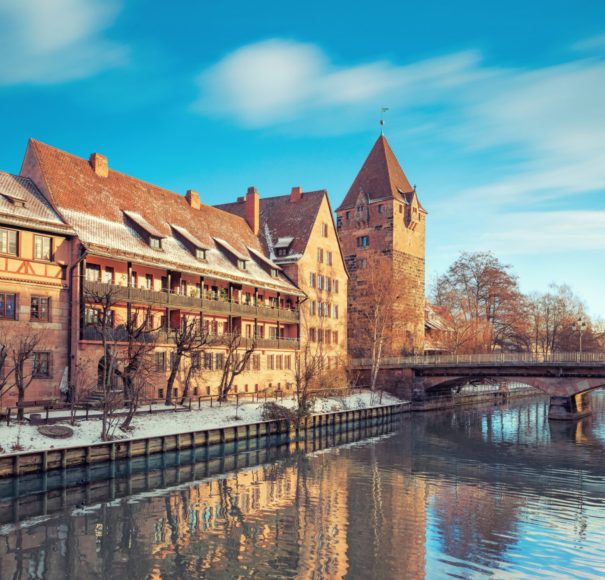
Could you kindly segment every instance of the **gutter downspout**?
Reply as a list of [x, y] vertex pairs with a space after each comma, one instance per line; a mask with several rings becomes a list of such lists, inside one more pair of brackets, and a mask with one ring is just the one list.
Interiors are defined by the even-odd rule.
[[69, 267], [68, 282], [69, 299], [68, 310], [68, 393], [70, 397], [74, 396], [73, 373], [73, 362], [74, 357], [72, 340], [73, 338], [73, 311], [75, 303], [73, 299], [73, 275], [74, 271], [83, 261], [88, 256], [88, 251], [81, 244], [81, 255], [75, 263]]

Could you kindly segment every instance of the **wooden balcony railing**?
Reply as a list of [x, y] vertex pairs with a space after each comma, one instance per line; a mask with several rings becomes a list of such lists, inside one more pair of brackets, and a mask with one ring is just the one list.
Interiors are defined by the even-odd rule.
[[219, 314], [237, 317], [243, 316], [286, 323], [298, 323], [300, 319], [300, 314], [298, 310], [283, 308], [275, 308], [263, 305], [257, 305], [235, 302], [214, 298], [191, 296], [165, 291], [159, 291], [122, 286], [100, 282], [86, 280], [84, 284], [85, 295], [89, 298], [95, 296], [110, 296], [115, 300], [139, 304], [192, 309], [210, 314]]
[[[241, 337], [239, 349], [251, 348], [254, 343], [256, 350], [263, 350], [267, 349], [276, 350], [298, 350], [301, 342], [297, 339], [287, 338], [260, 338], [254, 339], [245, 337]], [[150, 331], [148, 334], [142, 334], [139, 338], [139, 342], [154, 342], [157, 344], [170, 344], [174, 342], [173, 336], [167, 331], [162, 329]], [[106, 337], [109, 343], [128, 342], [128, 332], [122, 327], [106, 329]], [[82, 329], [81, 336], [82, 340], [101, 342], [102, 338], [102, 334], [98, 328], [94, 326], [87, 326]], [[218, 348], [226, 343], [233, 335], [227, 334], [217, 335], [209, 337], [210, 345]]]

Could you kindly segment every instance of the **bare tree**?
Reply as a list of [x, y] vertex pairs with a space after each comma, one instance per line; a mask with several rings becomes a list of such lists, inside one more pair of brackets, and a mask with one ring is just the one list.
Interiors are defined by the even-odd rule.
[[322, 354], [313, 350], [310, 344], [301, 345], [301, 349], [295, 354], [294, 365], [295, 392], [297, 403], [297, 414], [299, 419], [309, 414], [312, 400], [312, 389], [322, 370]]
[[170, 361], [170, 372], [167, 381], [167, 386], [165, 400], [166, 405], [173, 405], [173, 393], [174, 385], [183, 361], [188, 358], [190, 362], [185, 381], [186, 390], [188, 391], [191, 377], [195, 369], [191, 368], [192, 357], [197, 357], [197, 353], [202, 353], [208, 348], [216, 343], [216, 339], [202, 326], [200, 318], [193, 317], [183, 317], [179, 326], [171, 329], [169, 333], [171, 340], [174, 344], [174, 349]]
[[225, 357], [219, 387], [219, 401], [226, 401], [234, 383], [235, 378], [241, 374], [246, 369], [253, 354], [256, 348], [256, 340], [243, 338], [240, 334], [227, 334], [222, 337], [222, 343], [226, 348]]
[[4, 396], [12, 387], [11, 378], [14, 372], [14, 367], [10, 365], [10, 348], [9, 344], [8, 333], [4, 328], [0, 327], [0, 403]]
[[501, 263], [493, 254], [481, 252], [469, 253], [465, 252], [451, 265], [447, 272], [437, 280], [433, 294], [434, 303], [449, 310], [454, 324], [458, 331], [458, 352], [484, 352], [498, 350], [523, 350], [527, 348], [527, 324], [526, 301], [519, 289], [517, 279], [511, 272], [510, 266]]
[[[35, 353], [42, 341], [42, 333], [33, 332], [30, 334], [21, 334], [15, 337], [10, 348], [13, 370], [14, 371], [12, 375], [13, 385], [17, 392], [17, 419], [21, 421], [24, 417], [24, 410], [23, 406], [26, 391], [31, 384], [34, 378], [42, 372], [40, 365]], [[32, 364], [26, 365], [30, 360]]]
[[393, 278], [389, 260], [382, 253], [374, 252], [367, 255], [367, 261], [364, 269], [363, 280], [365, 287], [365, 296], [353, 316], [357, 317], [357, 327], [358, 333], [357, 342], [360, 348], [360, 354], [370, 360], [370, 388], [373, 392], [376, 388], [379, 372], [382, 366], [384, 357], [392, 354], [391, 349], [392, 340], [402, 332], [402, 323], [395, 314], [394, 304], [399, 300], [404, 289], [397, 285]]

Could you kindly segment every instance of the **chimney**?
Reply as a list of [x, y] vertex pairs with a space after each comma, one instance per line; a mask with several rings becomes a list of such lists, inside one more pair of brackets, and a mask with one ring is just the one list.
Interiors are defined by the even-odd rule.
[[297, 202], [301, 200], [302, 198], [302, 187], [298, 186], [296, 187], [292, 187], [290, 195], [290, 202]]
[[188, 203], [193, 209], [197, 209], [199, 210], [201, 206], [200, 198], [198, 192], [197, 192], [193, 190], [187, 190], [186, 195], [185, 197]]
[[245, 198], [245, 218], [256, 237], [259, 233], [260, 229], [260, 211], [259, 194], [254, 186], [248, 188]]
[[95, 173], [99, 176], [104, 178], [108, 177], [108, 161], [107, 157], [99, 153], [92, 153], [89, 158], [89, 162]]

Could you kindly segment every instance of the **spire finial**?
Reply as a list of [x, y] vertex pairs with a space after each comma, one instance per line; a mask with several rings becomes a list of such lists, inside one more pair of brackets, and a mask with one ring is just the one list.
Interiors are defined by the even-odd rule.
[[390, 108], [382, 106], [384, 107], [381, 107], [381, 116], [380, 120], [381, 132], [381, 136], [384, 136], [384, 113], [390, 110], [388, 109]]

